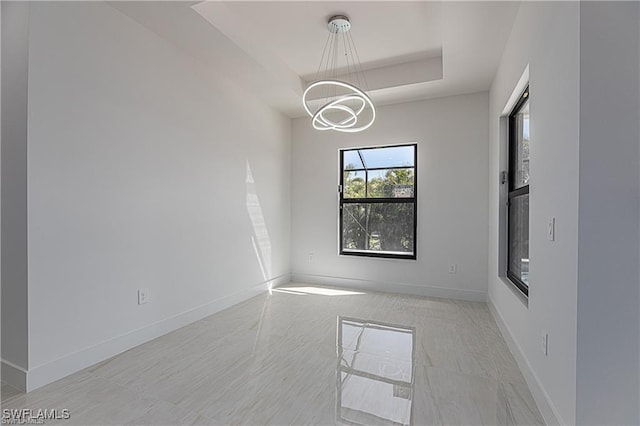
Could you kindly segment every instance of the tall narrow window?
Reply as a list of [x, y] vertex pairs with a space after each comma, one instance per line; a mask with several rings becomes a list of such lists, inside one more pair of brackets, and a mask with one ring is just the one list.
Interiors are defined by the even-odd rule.
[[529, 126], [530, 122], [529, 105], [529, 88], [527, 87], [509, 116], [509, 177], [508, 200], [508, 248], [507, 277], [515, 284], [518, 289], [528, 296], [529, 288], [529, 195], [530, 172], [529, 163], [530, 143]]
[[417, 153], [415, 144], [384, 147], [342, 150], [340, 154], [341, 162], [340, 193], [340, 253], [344, 255], [416, 259], [416, 163]]

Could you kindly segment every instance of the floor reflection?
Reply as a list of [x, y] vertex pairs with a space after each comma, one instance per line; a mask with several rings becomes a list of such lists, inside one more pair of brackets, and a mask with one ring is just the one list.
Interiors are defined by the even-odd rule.
[[338, 359], [336, 379], [337, 387], [336, 420], [345, 424], [358, 425], [411, 425], [411, 411], [414, 387], [415, 328], [389, 324], [373, 321], [342, 317], [338, 317], [337, 342], [337, 355]]
[[310, 284], [292, 284], [285, 287], [289, 292], [275, 292], [258, 296], [158, 338], [27, 394], [12, 394], [2, 387], [2, 409], [70, 409], [71, 421], [62, 420], [61, 425], [245, 425], [543, 425], [544, 421], [512, 355], [485, 304], [479, 303], [373, 293], [344, 296], [325, 295]]

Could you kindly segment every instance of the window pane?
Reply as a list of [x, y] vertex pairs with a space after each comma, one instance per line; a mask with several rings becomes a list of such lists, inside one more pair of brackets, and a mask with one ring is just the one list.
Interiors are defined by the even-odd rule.
[[528, 278], [529, 268], [529, 194], [523, 195], [511, 198], [509, 208], [509, 271], [517, 277], [528, 286], [529, 282]]
[[414, 146], [397, 146], [395, 147], [386, 147], [370, 149], [361, 149], [360, 152], [364, 158], [365, 167], [369, 169], [374, 168], [388, 168], [409, 166], [414, 167]]
[[409, 198], [414, 197], [414, 169], [389, 169], [387, 170], [377, 170], [368, 172], [368, 197], [375, 198]]
[[343, 171], [344, 198], [363, 198], [366, 196], [365, 191], [365, 171]]
[[515, 134], [516, 138], [515, 143], [515, 170], [513, 171], [515, 174], [514, 187], [511, 189], [516, 189], [529, 184], [530, 177], [529, 170], [529, 151], [530, 146], [529, 133], [529, 126], [530, 122], [529, 117], [529, 102], [527, 101], [517, 114], [514, 115]]
[[342, 246], [344, 251], [360, 251], [382, 253], [405, 254], [409, 255], [413, 254], [414, 240], [414, 203], [358, 203], [356, 204], [344, 204], [342, 216], [343, 224]]
[[357, 150], [352, 150], [348, 151], [344, 151], [343, 154], [344, 154], [343, 161], [344, 170], [363, 169], [365, 168], [361, 161]]

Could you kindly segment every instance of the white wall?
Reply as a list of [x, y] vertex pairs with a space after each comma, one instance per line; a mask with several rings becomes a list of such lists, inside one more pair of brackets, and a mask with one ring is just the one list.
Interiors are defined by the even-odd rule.
[[[638, 117], [640, 113], [639, 66], [639, 12], [637, 3], [588, 2], [580, 4], [542, 3], [523, 3], [491, 90], [491, 124], [490, 209], [489, 296], [496, 315], [512, 340], [524, 371], [546, 419], [551, 422], [589, 424], [638, 424], [639, 376], [639, 274], [638, 270], [640, 209], [639, 202]], [[531, 166], [532, 174], [530, 224], [531, 291], [528, 303], [522, 301], [498, 275], [498, 245], [499, 189], [493, 178], [506, 166], [504, 139], [500, 134], [499, 118], [523, 70], [528, 64], [531, 87]], [[556, 217], [556, 242], [546, 241], [545, 226], [550, 217]], [[539, 349], [542, 329], [549, 331], [549, 355], [545, 357]]]
[[[486, 297], [487, 255], [487, 162], [488, 134], [487, 119], [488, 105], [487, 92], [411, 103], [379, 107], [375, 124], [363, 133], [347, 134], [320, 132], [313, 129], [308, 118], [294, 119], [292, 134], [292, 275], [296, 280], [377, 290], [482, 300]], [[385, 145], [418, 142], [418, 212], [417, 261], [380, 259], [338, 255], [338, 214], [339, 148]], [[457, 274], [448, 274], [448, 263], [457, 263]], [[314, 253], [312, 262], [308, 260], [308, 253]]]
[[11, 381], [20, 387], [24, 387], [24, 381], [19, 372], [28, 368], [27, 273], [27, 222], [26, 218], [27, 204], [26, 194], [27, 176], [27, 73], [28, 55], [29, 7], [28, 3], [2, 2], [2, 60], [3, 64], [2, 83], [2, 223], [2, 274], [1, 278], [2, 316], [2, 378]]
[[[489, 239], [489, 299], [499, 321], [506, 325], [509, 337], [515, 342], [516, 354], [540, 408], [547, 422], [575, 423], [576, 379], [576, 347], [578, 204], [579, 88], [579, 4], [574, 2], [522, 2], [490, 92]], [[500, 131], [500, 117], [527, 65], [529, 65], [531, 122], [530, 247], [530, 296], [527, 304], [498, 273], [498, 244], [499, 212], [501, 207], [499, 173], [507, 168], [506, 141]], [[551, 216], [556, 218], [556, 237], [554, 242], [546, 240], [546, 223]], [[541, 335], [544, 328], [549, 334], [549, 355], [544, 357], [541, 350]]]
[[580, 168], [577, 359], [577, 423], [582, 424], [640, 424], [637, 404], [640, 392], [638, 361], [640, 357], [638, 336], [640, 279], [638, 267], [639, 245], [639, 188], [638, 175], [640, 168], [638, 146], [640, 135], [638, 119], [640, 109], [639, 26], [639, 3], [584, 2], [580, 9]]
[[[253, 95], [220, 78], [143, 27], [106, 4], [90, 2], [50, 3], [31, 3], [29, 53], [28, 193], [29, 259], [29, 389], [38, 386], [267, 289], [267, 281], [288, 281], [290, 252], [290, 120], [261, 103]], [[151, 303], [137, 306], [137, 288], [150, 288]]]

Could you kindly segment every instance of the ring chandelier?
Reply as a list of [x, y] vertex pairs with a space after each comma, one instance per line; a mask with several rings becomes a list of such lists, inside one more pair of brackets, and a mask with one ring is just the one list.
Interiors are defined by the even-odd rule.
[[[367, 86], [366, 79], [350, 32], [351, 24], [347, 16], [341, 15], [331, 16], [328, 22], [329, 33], [315, 80], [308, 86], [303, 95], [303, 102], [305, 110], [311, 117], [313, 127], [318, 130], [333, 130], [343, 132], [358, 132], [369, 128], [375, 120], [376, 113], [375, 107], [370, 97], [360, 87]], [[339, 58], [345, 57], [346, 65], [340, 69]]]

